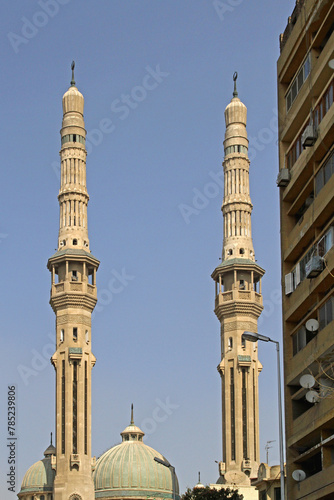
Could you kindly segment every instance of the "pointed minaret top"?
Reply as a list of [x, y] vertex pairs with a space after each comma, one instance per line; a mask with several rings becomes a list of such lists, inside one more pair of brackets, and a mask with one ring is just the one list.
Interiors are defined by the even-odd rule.
[[70, 83], [71, 83], [71, 86], [75, 86], [74, 73], [75, 63], [74, 59], [71, 64], [72, 74], [72, 79]]
[[48, 457], [52, 455], [56, 455], [56, 448], [53, 446], [52, 441], [52, 431], [51, 434], [50, 444], [46, 450], [45, 449], [44, 456], [47, 457]]
[[201, 483], [200, 478], [200, 472], [198, 472], [198, 483], [193, 487], [197, 489], [204, 488], [204, 485]]
[[131, 419], [130, 423], [124, 430], [121, 434], [122, 438], [122, 442], [131, 442], [138, 441], [142, 442], [142, 439], [144, 435], [144, 432], [138, 427], [134, 424], [133, 411], [133, 404], [131, 404]]
[[233, 97], [238, 97], [237, 87], [236, 83], [237, 81], [238, 73], [236, 72], [234, 72], [233, 77], [234, 84], [234, 88]]

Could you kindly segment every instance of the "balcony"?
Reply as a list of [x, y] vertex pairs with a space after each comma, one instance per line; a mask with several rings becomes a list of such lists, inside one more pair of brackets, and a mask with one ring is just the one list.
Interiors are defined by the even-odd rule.
[[286, 242], [284, 256], [284, 261], [295, 261], [299, 256], [300, 249], [306, 248], [309, 246], [314, 235], [314, 229], [319, 228], [325, 223], [328, 216], [334, 212], [334, 198], [332, 194], [334, 191], [334, 174], [321, 190], [321, 194], [315, 198], [313, 202], [303, 215], [301, 223], [297, 223], [289, 235]]
[[57, 295], [63, 293], [87, 293], [95, 298], [97, 291], [95, 286], [89, 283], [83, 282], [63, 281], [65, 282], [56, 283], [52, 285], [51, 292], [51, 296]]
[[215, 301], [215, 305], [216, 307], [232, 301], [251, 301], [256, 303], [262, 306], [262, 295], [258, 293], [253, 290], [244, 290], [234, 289], [234, 290], [223, 292], [217, 295]]

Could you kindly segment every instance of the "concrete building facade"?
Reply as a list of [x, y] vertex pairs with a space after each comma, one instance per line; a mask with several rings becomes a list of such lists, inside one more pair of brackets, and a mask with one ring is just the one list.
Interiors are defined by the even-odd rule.
[[247, 116], [247, 108], [239, 99], [236, 87], [236, 73], [234, 76], [235, 86], [232, 100], [225, 110], [226, 130], [224, 144], [224, 197], [222, 208], [224, 223], [222, 261], [212, 274], [215, 284], [215, 313], [221, 325], [221, 361], [218, 367], [222, 386], [222, 435], [223, 459], [219, 464], [219, 478], [217, 484], [235, 487], [248, 499], [257, 498], [257, 493], [251, 485], [251, 480], [257, 477], [259, 458], [259, 430], [258, 377], [262, 367], [258, 359], [257, 344], [241, 340], [244, 331], [257, 332], [257, 322], [262, 310], [261, 279], [265, 271], [256, 263], [252, 239], [251, 224], [252, 203], [250, 199], [248, 145], [246, 126]]
[[334, 351], [334, 172], [334, 108], [333, 103], [334, 81], [334, 3], [328, 0], [298, 0], [284, 32], [280, 37], [280, 56], [277, 64], [279, 132], [279, 174], [277, 180], [280, 192], [284, 365], [287, 478], [287, 498], [291, 500], [304, 498], [314, 500], [334, 498], [334, 380], [333, 373]]

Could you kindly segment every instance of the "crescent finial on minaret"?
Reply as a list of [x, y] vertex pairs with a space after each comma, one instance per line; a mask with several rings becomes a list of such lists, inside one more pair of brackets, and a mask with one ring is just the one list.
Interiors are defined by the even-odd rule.
[[233, 77], [234, 84], [234, 88], [233, 97], [238, 97], [238, 95], [236, 83], [238, 75], [238, 73], [236, 72], [234, 72]]
[[74, 59], [71, 64], [72, 74], [71, 86], [75, 86], [74, 73], [75, 63]]

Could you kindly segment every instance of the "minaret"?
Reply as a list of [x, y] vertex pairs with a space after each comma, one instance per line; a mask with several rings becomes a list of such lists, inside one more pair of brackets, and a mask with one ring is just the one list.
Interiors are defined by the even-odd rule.
[[224, 233], [222, 261], [212, 274], [216, 286], [215, 301], [215, 313], [221, 325], [221, 361], [218, 367], [222, 382], [222, 417], [223, 461], [219, 463], [219, 483], [249, 485], [251, 478], [257, 477], [259, 458], [259, 419], [258, 396], [258, 376], [262, 368], [262, 364], [258, 361], [257, 344], [242, 341], [242, 332], [247, 331], [257, 332], [257, 320], [262, 310], [261, 281], [264, 271], [255, 261], [251, 230], [251, 218], [252, 206], [249, 190], [249, 175], [248, 142], [246, 129], [247, 109], [238, 97], [236, 86], [237, 75], [235, 72], [233, 98], [225, 110], [226, 130], [224, 144], [224, 198], [222, 208], [224, 224]]
[[60, 211], [58, 250], [48, 261], [47, 267], [51, 272], [51, 293], [50, 304], [56, 315], [56, 351], [51, 360], [56, 372], [56, 460], [52, 461], [56, 472], [54, 483], [53, 500], [91, 500], [95, 498], [92, 476], [93, 461], [91, 457], [91, 372], [96, 360], [91, 351], [91, 315], [97, 300], [96, 277], [99, 261], [90, 253], [87, 223], [87, 206], [89, 198], [86, 187], [86, 159], [85, 138], [86, 134], [83, 116], [84, 98], [75, 86], [74, 75], [74, 63], [72, 63], [72, 79], [70, 87], [63, 97], [63, 117], [61, 133], [61, 173], [60, 190], [58, 196]]

